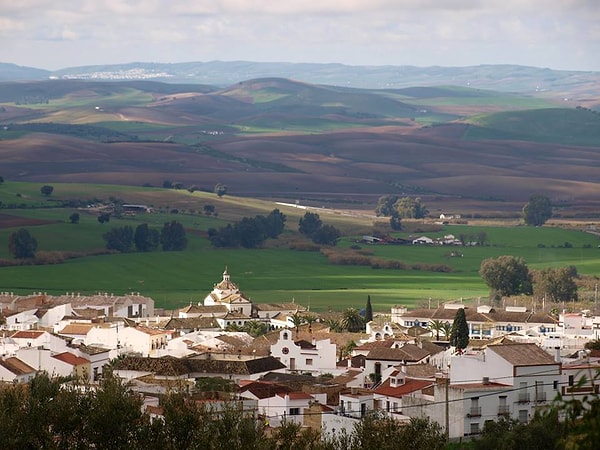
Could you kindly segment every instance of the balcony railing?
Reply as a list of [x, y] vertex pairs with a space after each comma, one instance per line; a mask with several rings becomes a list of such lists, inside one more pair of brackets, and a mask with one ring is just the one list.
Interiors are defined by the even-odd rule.
[[471, 407], [468, 416], [471, 417], [480, 417], [481, 415], [481, 407]]
[[525, 402], [529, 402], [530, 400], [530, 394], [528, 393], [519, 393], [518, 398], [518, 402], [522, 403]]
[[508, 405], [500, 405], [498, 408], [498, 415], [500, 416], [505, 415], [509, 415], [510, 413], [510, 409]]
[[535, 396], [535, 401], [538, 402], [545, 402], [546, 400], [546, 392], [537, 392]]

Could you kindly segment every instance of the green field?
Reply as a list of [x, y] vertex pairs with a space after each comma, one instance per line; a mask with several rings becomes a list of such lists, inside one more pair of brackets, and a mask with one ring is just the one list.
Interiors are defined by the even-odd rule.
[[[431, 302], [487, 297], [488, 290], [477, 273], [483, 259], [507, 254], [523, 256], [531, 268], [574, 265], [581, 274], [598, 275], [600, 271], [599, 237], [589, 233], [550, 227], [482, 227], [450, 224], [436, 233], [423, 233], [433, 238], [449, 234], [470, 236], [484, 230], [488, 239], [483, 247], [414, 246], [374, 245], [360, 244], [361, 249], [379, 257], [409, 263], [444, 264], [453, 268], [453, 272], [441, 273], [412, 270], [385, 270], [368, 267], [331, 265], [321, 253], [291, 250], [284, 244], [259, 250], [211, 248], [204, 232], [210, 227], [219, 227], [242, 216], [265, 214], [276, 206], [270, 202], [226, 196], [218, 199], [214, 194], [139, 187], [70, 185], [57, 183], [50, 202], [39, 193], [39, 184], [6, 182], [0, 188], [0, 202], [12, 198], [17, 190], [30, 205], [55, 205], [62, 199], [118, 196], [129, 202], [153, 204], [156, 213], [113, 218], [106, 224], [97, 223], [96, 212], [80, 208], [80, 224], [70, 224], [68, 218], [75, 208], [1, 209], [4, 221], [36, 219], [49, 222], [25, 227], [38, 239], [39, 251], [93, 251], [104, 247], [102, 234], [112, 227], [147, 223], [158, 229], [167, 221], [178, 220], [188, 229], [189, 246], [186, 251], [120, 254], [82, 257], [61, 264], [38, 266], [12, 266], [0, 268], [0, 290], [25, 294], [37, 291], [59, 294], [66, 292], [94, 293], [99, 291], [120, 294], [135, 291], [154, 298], [158, 307], [172, 308], [202, 300], [218, 281], [225, 266], [229, 267], [233, 279], [254, 302], [288, 302], [293, 300], [314, 310], [341, 309], [349, 306], [362, 307], [370, 294], [375, 309], [384, 311], [394, 304], [416, 305]], [[355, 245], [356, 239], [369, 230], [370, 219], [341, 216], [323, 210], [320, 214], [323, 221], [339, 227], [349, 234], [338, 245], [343, 248]], [[295, 239], [298, 219], [304, 212], [293, 208], [279, 207], [288, 217], [284, 240]], [[216, 217], [202, 215], [202, 205], [214, 203], [220, 215]], [[19, 227], [0, 228], [0, 242], [7, 243], [9, 234]], [[0, 247], [0, 258], [10, 258], [6, 243]], [[179, 207], [179, 214], [169, 213], [172, 207]], [[409, 238], [408, 233], [399, 233], [400, 237]], [[463, 255], [450, 256], [453, 251]]]

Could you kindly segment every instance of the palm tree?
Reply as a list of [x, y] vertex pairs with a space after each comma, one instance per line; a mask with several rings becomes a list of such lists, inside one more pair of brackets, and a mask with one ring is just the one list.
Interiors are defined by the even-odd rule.
[[444, 326], [442, 321], [437, 319], [433, 319], [435, 320], [431, 320], [428, 324], [428, 329], [436, 334], [436, 340], [439, 341], [440, 339], [440, 334], [443, 330], [443, 326]]
[[305, 318], [296, 312], [291, 316], [291, 320], [296, 329], [296, 333], [298, 333], [299, 329], [299, 326], [303, 324], [305, 322]]
[[341, 325], [340, 321], [335, 319], [326, 319], [326, 324], [329, 328], [331, 333], [332, 332], [340, 332], [342, 328]]
[[451, 332], [452, 326], [448, 321], [446, 321], [442, 323], [442, 329], [441, 331], [443, 332], [446, 339], [447, 340], [448, 340]]
[[358, 332], [362, 330], [364, 326], [364, 320], [357, 308], [348, 308], [343, 312], [343, 316], [341, 321], [341, 325], [344, 330], [351, 332]]

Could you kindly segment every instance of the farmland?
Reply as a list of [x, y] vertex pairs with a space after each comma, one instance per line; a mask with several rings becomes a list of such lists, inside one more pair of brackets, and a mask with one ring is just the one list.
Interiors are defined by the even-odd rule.
[[[45, 208], [8, 209], [0, 219], [0, 242], [7, 242], [8, 234], [23, 225], [38, 239], [40, 252], [94, 252], [104, 247], [102, 234], [113, 226], [147, 224], [158, 229], [167, 221], [177, 220], [186, 226], [189, 244], [185, 251], [97, 255], [82, 257], [51, 265], [0, 267], [2, 291], [25, 293], [40, 291], [56, 294], [67, 292], [108, 292], [117, 294], [134, 291], [153, 297], [158, 306], [172, 308], [201, 300], [219, 278], [224, 267], [228, 266], [234, 280], [255, 302], [287, 302], [292, 300], [316, 310], [341, 309], [348, 306], [363, 307], [367, 295], [371, 296], [375, 309], [386, 310], [393, 304], [414, 305], [432, 301], [487, 298], [488, 290], [477, 273], [482, 259], [507, 254], [523, 256], [531, 268], [574, 265], [582, 275], [600, 273], [600, 255], [597, 236], [586, 232], [552, 227], [458, 225], [430, 226], [433, 231], [423, 233], [434, 238], [448, 233], [469, 235], [484, 231], [488, 237], [484, 247], [399, 246], [359, 244], [361, 250], [385, 259], [398, 260], [408, 263], [445, 264], [454, 270], [446, 273], [411, 270], [374, 269], [368, 266], [333, 266], [320, 252], [291, 250], [288, 243], [298, 240], [297, 223], [304, 211], [266, 201], [228, 196], [219, 198], [214, 194], [181, 190], [101, 185], [55, 184], [52, 202], [40, 195], [38, 184], [8, 182], [0, 187], [0, 201], [5, 202], [16, 189], [30, 205], [45, 204]], [[247, 216], [266, 213], [276, 207], [288, 216], [286, 231], [278, 241], [269, 241], [264, 249], [211, 249], [205, 230]], [[153, 204], [155, 213], [113, 218], [106, 224], [97, 223], [95, 211], [88, 208], [47, 207], [71, 198], [106, 198], [117, 195], [129, 202]], [[341, 214], [337, 211], [319, 209], [323, 222], [333, 224], [343, 230], [345, 235], [338, 247], [349, 249], [364, 234], [372, 231], [376, 218], [365, 215]], [[206, 216], [201, 212], [205, 204], [214, 204], [219, 216]], [[80, 224], [71, 224], [67, 218], [76, 209], [80, 214]], [[419, 233], [406, 231], [395, 235], [406, 239]], [[0, 246], [0, 257], [9, 258], [6, 246]], [[459, 250], [461, 257], [448, 256], [453, 250]], [[412, 228], [423, 228], [425, 224], [415, 223]]]

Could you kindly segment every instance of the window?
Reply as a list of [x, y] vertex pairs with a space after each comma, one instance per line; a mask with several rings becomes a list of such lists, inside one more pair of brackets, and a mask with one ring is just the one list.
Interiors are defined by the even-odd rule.
[[290, 408], [289, 413], [291, 415], [299, 415], [300, 413], [300, 408]]
[[313, 359], [311, 358], [307, 359], [306, 360], [306, 365], [308, 366], [312, 366], [313, 364]]
[[569, 386], [573, 386], [574, 384], [574, 375], [569, 375], [568, 380], [568, 384]]
[[282, 338], [285, 340], [289, 339], [288, 338], [288, 334], [286, 331], [284, 334], [283, 332]]
[[480, 432], [479, 427], [479, 423], [477, 422], [470, 424], [470, 434], [479, 434]]
[[554, 380], [553, 383], [553, 388], [554, 390], [558, 390], [558, 380]]
[[523, 423], [527, 423], [528, 419], [528, 410], [519, 410], [518, 418], [519, 422]]
[[287, 347], [283, 347], [282, 349], [282, 353], [285, 355], [287, 355], [289, 352], [289, 348]]

